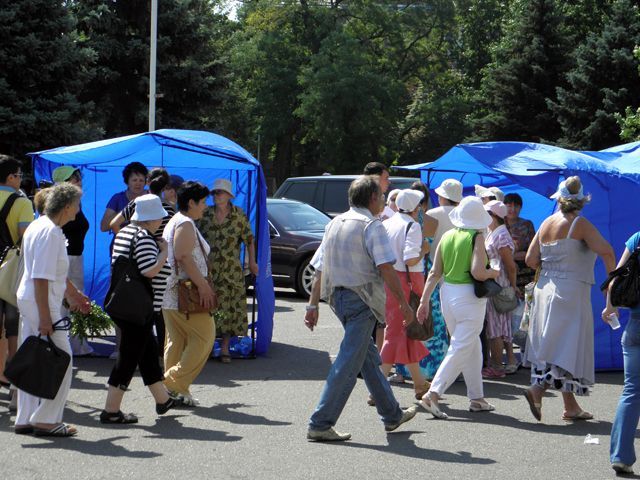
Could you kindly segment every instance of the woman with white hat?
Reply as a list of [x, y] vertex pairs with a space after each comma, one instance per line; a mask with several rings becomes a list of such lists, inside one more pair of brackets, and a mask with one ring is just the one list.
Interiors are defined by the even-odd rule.
[[131, 219], [131, 223], [120, 230], [115, 238], [112, 263], [120, 256], [129, 257], [133, 247], [133, 257], [141, 274], [150, 280], [154, 292], [153, 311], [149, 313], [146, 323], [140, 326], [119, 318], [113, 318], [114, 323], [121, 329], [121, 338], [116, 362], [111, 372], [108, 382], [108, 391], [104, 409], [99, 416], [102, 424], [124, 424], [137, 423], [137, 417], [132, 414], [124, 414], [120, 409], [123, 397], [137, 368], [139, 368], [144, 384], [148, 387], [155, 400], [157, 414], [162, 415], [175, 406], [175, 401], [169, 394], [163, 383], [164, 375], [158, 360], [158, 345], [153, 334], [153, 313], [161, 310], [163, 296], [171, 269], [167, 262], [168, 250], [167, 244], [164, 240], [154, 238], [154, 233], [158, 230], [167, 214], [159, 197], [148, 193], [135, 199], [136, 207]]
[[212, 247], [208, 257], [213, 269], [212, 276], [218, 296], [218, 310], [224, 314], [216, 318], [216, 332], [222, 338], [221, 353], [221, 362], [230, 363], [231, 359], [229, 347], [231, 336], [243, 336], [247, 334], [248, 322], [246, 311], [246, 295], [242, 265], [240, 261], [241, 244], [246, 245], [249, 269], [253, 275], [258, 275], [258, 269], [255, 254], [254, 236], [248, 219], [240, 207], [233, 205], [230, 201], [235, 198], [231, 181], [224, 179], [216, 179], [211, 192], [214, 199], [214, 206], [207, 208], [198, 224], [201, 232]]
[[[498, 200], [493, 200], [487, 203], [484, 207], [491, 217], [492, 221], [488, 228], [489, 232], [485, 240], [485, 247], [491, 264], [500, 270], [500, 274], [496, 280], [502, 287], [511, 287], [514, 298], [518, 291], [516, 281], [517, 268], [514, 259], [514, 243], [505, 225], [505, 220], [508, 210], [505, 204]], [[486, 320], [486, 335], [489, 342], [489, 364], [482, 372], [484, 378], [502, 378], [507, 374], [514, 374], [517, 370], [517, 361], [513, 353], [511, 323], [512, 312], [497, 312], [493, 302], [489, 301], [487, 305]], [[503, 349], [506, 345], [508, 361], [506, 369], [502, 365]]]
[[474, 197], [465, 197], [450, 214], [450, 218], [455, 228], [444, 234], [437, 248], [433, 266], [429, 273], [417, 313], [418, 321], [425, 321], [430, 307], [430, 296], [443, 275], [444, 279], [440, 293], [444, 317], [451, 336], [451, 343], [444, 359], [437, 371], [429, 391], [422, 398], [421, 405], [436, 418], [448, 418], [439, 408], [438, 401], [460, 373], [463, 373], [470, 405], [469, 409], [474, 412], [494, 410], [494, 407], [485, 400], [481, 373], [482, 365], [482, 355], [479, 335], [483, 327], [487, 298], [477, 298], [474, 292], [473, 278], [481, 281], [498, 278], [499, 270], [486, 267], [487, 263], [483, 232], [491, 222], [491, 217], [484, 209], [481, 199]]
[[[401, 190], [396, 196], [396, 205], [399, 211], [383, 223], [390, 241], [396, 260], [394, 268], [407, 299], [411, 288], [416, 294], [421, 295], [424, 284], [422, 260], [429, 248], [429, 244], [423, 237], [420, 225], [417, 221], [421, 200], [425, 197], [422, 192], [414, 190]], [[387, 376], [393, 364], [399, 363], [404, 365], [409, 371], [413, 380], [416, 398], [420, 400], [427, 390], [427, 383], [421, 373], [418, 362], [429, 353], [423, 342], [407, 338], [403, 324], [403, 317], [398, 301], [391, 293], [387, 292], [385, 308], [385, 318], [387, 325], [384, 332], [384, 342], [380, 353], [383, 373]]]
[[[429, 259], [432, 265], [436, 250], [444, 233], [454, 228], [448, 214], [457, 206], [462, 199], [463, 189], [463, 184], [454, 179], [446, 179], [434, 190], [438, 197], [438, 207], [427, 210], [424, 219], [424, 236], [432, 238], [430, 249], [431, 258]], [[434, 329], [434, 336], [425, 343], [429, 353], [420, 363], [421, 372], [428, 379], [432, 379], [445, 356], [449, 343], [449, 338], [440, 303], [440, 288], [438, 284], [431, 296], [431, 310]]]

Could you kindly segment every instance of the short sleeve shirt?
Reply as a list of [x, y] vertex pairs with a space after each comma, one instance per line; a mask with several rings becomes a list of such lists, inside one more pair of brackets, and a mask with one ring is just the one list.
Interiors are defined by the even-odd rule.
[[[640, 243], [640, 231], [633, 234], [625, 243], [625, 247], [629, 250], [632, 254], [638, 247]], [[634, 313], [640, 313], [640, 306], [629, 309]]]
[[34, 279], [49, 280], [49, 306], [52, 311], [52, 320], [55, 321], [59, 318], [53, 318], [59, 314], [59, 310], [63, 300], [66, 284], [69, 263], [66, 248], [66, 239], [61, 228], [56, 225], [46, 216], [41, 216], [28, 227], [25, 233], [22, 244], [22, 250], [24, 258], [24, 273], [16, 296], [22, 300], [35, 300]]
[[122, 191], [117, 193], [112, 196], [107, 205], [106, 208], [114, 211], [119, 212], [125, 208], [129, 204], [129, 200], [126, 194], [126, 191]]
[[[19, 227], [27, 227], [34, 219], [34, 212], [32, 203], [27, 197], [21, 197], [16, 199], [7, 217], [7, 225], [13, 241], [17, 243], [19, 239]], [[6, 186], [0, 186], [0, 210], [11, 194], [16, 192], [13, 188]]]

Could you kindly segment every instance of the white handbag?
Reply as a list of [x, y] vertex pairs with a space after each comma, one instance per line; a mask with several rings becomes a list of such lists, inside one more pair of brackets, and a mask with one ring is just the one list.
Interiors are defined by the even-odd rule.
[[17, 307], [17, 290], [24, 272], [24, 260], [19, 247], [15, 246], [6, 250], [6, 253], [0, 264], [0, 298], [14, 306]]

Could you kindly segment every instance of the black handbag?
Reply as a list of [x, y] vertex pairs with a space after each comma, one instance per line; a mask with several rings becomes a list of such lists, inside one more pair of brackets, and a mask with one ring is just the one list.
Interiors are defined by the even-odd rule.
[[128, 257], [118, 256], [112, 266], [110, 287], [105, 298], [105, 310], [113, 319], [123, 321], [140, 326], [146, 325], [152, 320], [153, 308], [153, 291], [149, 280], [140, 273], [134, 258], [134, 253], [138, 232], [136, 232], [131, 240]]
[[616, 279], [611, 288], [610, 297], [611, 295], [611, 304], [616, 307], [635, 308], [640, 302], [640, 267], [639, 263], [640, 247], [638, 247], [631, 254], [625, 264], [611, 272], [606, 280], [600, 286], [601, 290], [606, 290], [614, 279]]
[[54, 399], [57, 394], [70, 363], [70, 355], [55, 345], [48, 335], [46, 340], [39, 336], [29, 336], [21, 345], [5, 369], [4, 374], [9, 381], [19, 389], [34, 396], [47, 399]]
[[[420, 303], [420, 296], [413, 291], [412, 283], [408, 267], [405, 263], [405, 268], [407, 280], [409, 287], [409, 294], [408, 303], [414, 314], [414, 321], [405, 327], [405, 333], [407, 337], [412, 340], [425, 341], [433, 337], [434, 333], [433, 321], [430, 307], [427, 317], [423, 323], [418, 322], [416, 318], [417, 309]], [[405, 241], [411, 226], [415, 222], [410, 222], [407, 226], [405, 234]]]
[[[474, 292], [477, 298], [489, 298], [493, 297], [497, 295], [502, 291], [502, 287], [493, 279], [481, 280], [476, 279], [472, 277], [474, 288]], [[478, 232], [476, 232], [473, 237], [472, 244], [472, 250], [475, 246], [475, 242]]]

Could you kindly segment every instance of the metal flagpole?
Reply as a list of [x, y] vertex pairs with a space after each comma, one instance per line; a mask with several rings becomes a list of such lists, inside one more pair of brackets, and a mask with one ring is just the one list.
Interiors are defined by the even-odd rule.
[[151, 0], [151, 20], [150, 43], [150, 60], [149, 83], [149, 107], [148, 130], [153, 132], [155, 129], [156, 103], [156, 70], [157, 48], [157, 26], [158, 4], [158, 0]]

